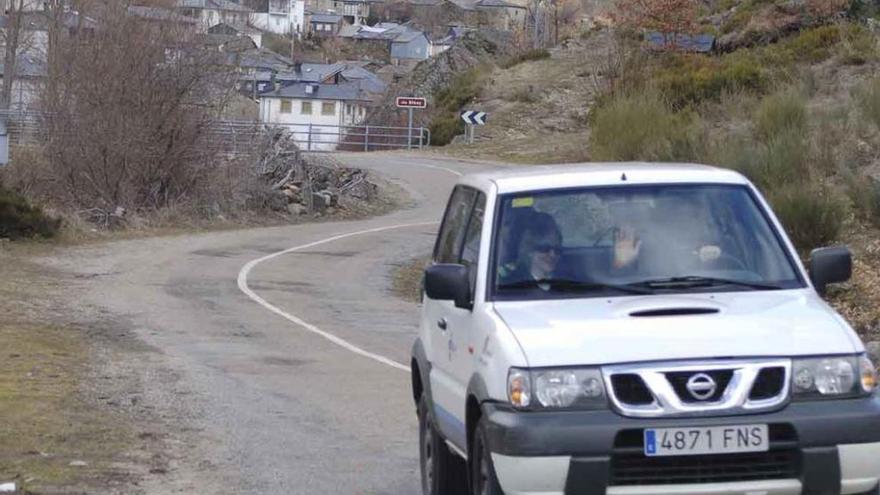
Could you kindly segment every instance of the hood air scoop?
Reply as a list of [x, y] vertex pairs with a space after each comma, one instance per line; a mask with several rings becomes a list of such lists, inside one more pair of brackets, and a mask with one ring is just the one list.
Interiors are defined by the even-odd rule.
[[667, 308], [647, 309], [634, 311], [628, 314], [632, 317], [655, 317], [680, 316], [715, 314], [720, 312], [720, 310], [716, 308], [704, 307], [665, 307]]

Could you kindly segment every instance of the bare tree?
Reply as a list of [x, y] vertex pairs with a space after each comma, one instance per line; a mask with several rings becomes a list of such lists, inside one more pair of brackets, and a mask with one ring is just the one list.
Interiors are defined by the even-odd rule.
[[98, 27], [92, 31], [72, 29], [63, 22], [56, 24], [52, 39], [49, 76], [42, 102], [49, 115], [47, 153], [63, 184], [63, 200], [80, 207], [96, 207], [111, 211], [120, 206], [129, 209], [156, 209], [192, 198], [210, 177], [216, 154], [208, 132], [234, 86], [229, 69], [223, 65], [222, 53], [203, 49], [195, 40], [189, 26], [175, 21], [149, 21], [129, 15], [127, 0], [95, 1], [79, 14], [95, 19]]
[[19, 53], [23, 35], [23, 15], [25, 4], [25, 0], [9, 0], [6, 11], [6, 26], [3, 31], [4, 53], [4, 68], [2, 90], [0, 90], [0, 108], [8, 110], [11, 106], [13, 89], [13, 85], [16, 78]]
[[667, 47], [672, 48], [676, 46], [676, 36], [682, 34], [692, 34], [696, 29], [699, 10], [698, 2], [694, 0], [617, 0], [615, 16], [622, 27], [637, 31], [656, 31], [664, 33], [667, 39]]

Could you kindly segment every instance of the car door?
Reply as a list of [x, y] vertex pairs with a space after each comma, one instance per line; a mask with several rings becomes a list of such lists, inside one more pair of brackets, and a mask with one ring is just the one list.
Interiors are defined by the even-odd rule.
[[[426, 296], [424, 305], [422, 326], [427, 332], [426, 338], [430, 343], [429, 353], [432, 364], [430, 374], [431, 392], [436, 422], [444, 437], [461, 447], [466, 444], [464, 387], [459, 383], [461, 370], [456, 369], [460, 362], [460, 354], [463, 349], [467, 353], [467, 340], [470, 310], [456, 307], [453, 301], [432, 300]], [[452, 193], [438, 237], [434, 252], [433, 263], [461, 263], [463, 249], [478, 192], [466, 186], [458, 186]]]

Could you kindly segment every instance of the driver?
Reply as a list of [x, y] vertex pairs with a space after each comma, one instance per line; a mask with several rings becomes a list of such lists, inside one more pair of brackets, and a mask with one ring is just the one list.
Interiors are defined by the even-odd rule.
[[518, 226], [522, 228], [516, 252], [516, 260], [511, 269], [506, 270], [499, 274], [501, 284], [507, 284], [528, 281], [536, 281], [547, 280], [558, 276], [558, 264], [561, 252], [562, 237], [556, 222], [552, 216], [546, 213], [535, 212], [528, 215], [527, 221]]

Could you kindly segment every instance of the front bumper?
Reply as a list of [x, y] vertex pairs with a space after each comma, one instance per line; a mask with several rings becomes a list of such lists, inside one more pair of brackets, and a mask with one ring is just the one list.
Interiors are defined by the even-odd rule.
[[[637, 495], [725, 495], [780, 494], [839, 495], [860, 494], [875, 490], [880, 479], [880, 399], [877, 395], [862, 399], [793, 403], [778, 412], [745, 416], [675, 419], [642, 419], [626, 418], [609, 411], [557, 412], [518, 412], [503, 404], [487, 404], [488, 440], [499, 481], [506, 494], [575, 495], [597, 495], [602, 494]], [[724, 479], [716, 481], [694, 477], [682, 483], [672, 484], [674, 477], [664, 478], [661, 471], [656, 484], [632, 484], [617, 475], [615, 462], [622, 454], [632, 457], [634, 445], [621, 445], [621, 439], [637, 437], [644, 428], [695, 426], [718, 426], [765, 423], [777, 431], [787, 432], [785, 437], [771, 438], [771, 451], [789, 452], [792, 456], [790, 470], [767, 474], [766, 479]]]

